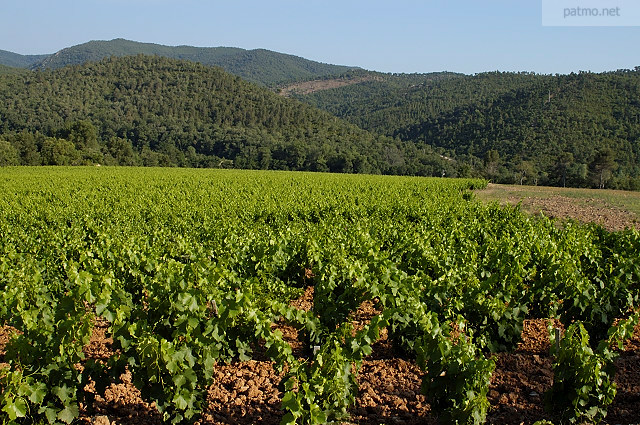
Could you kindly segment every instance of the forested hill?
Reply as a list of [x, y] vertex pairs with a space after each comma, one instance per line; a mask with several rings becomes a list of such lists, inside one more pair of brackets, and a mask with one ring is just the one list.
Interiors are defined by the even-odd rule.
[[448, 149], [452, 158], [459, 163], [473, 164], [475, 170], [483, 170], [485, 176], [497, 181], [580, 186], [601, 186], [640, 189], [640, 68], [599, 74], [589, 73], [550, 76], [525, 73], [485, 73], [472, 76], [456, 75], [406, 84], [407, 76], [389, 75], [385, 78], [296, 97], [371, 131], [422, 145], [427, 144]]
[[414, 146], [370, 133], [319, 110], [295, 100], [283, 98], [268, 90], [247, 82], [220, 69], [186, 61], [141, 55], [132, 57], [114, 58], [61, 69], [0, 76], [0, 140], [0, 164], [72, 164], [91, 163], [133, 165], [170, 165], [204, 167], [226, 167], [407, 174], [438, 175], [447, 162], [428, 149], [415, 150]]
[[268, 86], [278, 83], [310, 79], [343, 73], [355, 67], [326, 64], [295, 56], [262, 49], [248, 50], [230, 47], [214, 47], [166, 46], [157, 44], [136, 42], [122, 39], [116, 39], [109, 41], [92, 41], [63, 49], [54, 54], [37, 57], [33, 56], [23, 56], [7, 53], [6, 58], [12, 62], [3, 62], [4, 56], [0, 53], [0, 64], [35, 69], [55, 69], [70, 65], [77, 65], [92, 61], [97, 61], [112, 56], [120, 57], [140, 54], [153, 55], [177, 59], [188, 60], [212, 66], [218, 66], [249, 81]]
[[[233, 48], [168, 47], [120, 40], [92, 42], [64, 50], [39, 62], [37, 72], [0, 65], [0, 163], [85, 163], [152, 164], [335, 171], [485, 177], [497, 182], [640, 189], [640, 69], [594, 74], [546, 75], [494, 72], [469, 76], [446, 72], [426, 74], [386, 74], [323, 64], [264, 50], [250, 51]], [[46, 137], [73, 143], [73, 155], [55, 160]], [[210, 66], [216, 63], [244, 78], [272, 87], [268, 91]], [[0, 61], [8, 59], [23, 66], [27, 58], [0, 51]], [[273, 89], [310, 105], [276, 96]], [[95, 141], [86, 146], [81, 140], [88, 134]], [[136, 52], [155, 56], [124, 56]], [[80, 62], [80, 66], [57, 67]], [[108, 56], [99, 62], [84, 62]], [[291, 81], [305, 81], [292, 87]]]
[[16, 74], [28, 72], [28, 71], [22, 68], [19, 68], [2, 65], [0, 63], [0, 75], [7, 74]]
[[17, 68], [28, 68], [39, 62], [50, 55], [22, 55], [4, 50], [0, 50], [0, 65]]

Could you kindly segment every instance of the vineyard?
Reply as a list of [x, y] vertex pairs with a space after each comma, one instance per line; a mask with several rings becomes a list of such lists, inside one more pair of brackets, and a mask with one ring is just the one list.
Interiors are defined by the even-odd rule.
[[[358, 381], [381, 345], [420, 379], [420, 392], [411, 397], [423, 400], [430, 418], [446, 424], [485, 424], [492, 407], [489, 394], [504, 355], [515, 352], [531, 326], [544, 327], [552, 378], [536, 403], [547, 411], [540, 418], [559, 423], [596, 423], [604, 420], [617, 395], [616, 373], [622, 357], [637, 363], [637, 349], [627, 356], [639, 316], [640, 274], [640, 233], [636, 230], [609, 232], [601, 227], [527, 216], [517, 208], [476, 202], [473, 190], [486, 186], [484, 181], [255, 171], [112, 168], [39, 168], [0, 169], [0, 325], [7, 340], [0, 358], [0, 413], [3, 423], [70, 423], [95, 417], [106, 391], [125, 380], [137, 389], [158, 423], [212, 423], [210, 390], [217, 381], [266, 378], [257, 363], [270, 365], [269, 382], [282, 425], [357, 421], [354, 407], [371, 391], [373, 383]], [[88, 352], [98, 332], [110, 343], [100, 356]], [[380, 418], [378, 423], [411, 423], [411, 418]], [[254, 386], [238, 389], [249, 404]]]

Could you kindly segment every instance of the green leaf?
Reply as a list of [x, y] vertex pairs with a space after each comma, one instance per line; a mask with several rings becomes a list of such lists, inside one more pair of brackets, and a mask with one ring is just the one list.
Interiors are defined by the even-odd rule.
[[281, 404], [283, 409], [288, 410], [291, 412], [298, 412], [301, 408], [300, 401], [296, 395], [292, 392], [286, 392], [282, 399]]
[[26, 401], [20, 397], [15, 397], [11, 403], [7, 403], [3, 408], [3, 411], [6, 412], [9, 417], [9, 419], [13, 421], [19, 418], [25, 417], [28, 411], [28, 407]]
[[178, 374], [180, 375], [174, 375], [172, 379], [175, 386], [179, 388], [180, 387], [181, 387], [186, 383], [186, 379], [184, 375], [182, 374]]
[[67, 401], [71, 400], [73, 395], [73, 390], [67, 387], [64, 383], [63, 386], [57, 386], [53, 387], [52, 393], [58, 397], [63, 404], [67, 404]]
[[280, 425], [294, 425], [296, 424], [296, 420], [292, 412], [287, 412], [283, 417], [280, 423]]
[[38, 411], [39, 415], [40, 414], [44, 413], [47, 419], [48, 423], [52, 424], [56, 422], [56, 419], [58, 411], [57, 409], [49, 407], [41, 407]]
[[46, 388], [46, 384], [42, 383], [43, 382], [39, 382], [31, 387], [31, 392], [29, 395], [29, 399], [33, 404], [39, 405], [43, 402], [45, 397], [47, 393]]
[[69, 405], [67, 406], [62, 410], [58, 413], [57, 418], [65, 423], [70, 424], [79, 414], [78, 406], [74, 404], [73, 405]]
[[190, 394], [186, 389], [184, 389], [174, 395], [173, 402], [175, 404], [178, 409], [183, 410], [187, 409], [189, 407], [191, 399]]
[[324, 424], [326, 423], [328, 418], [326, 412], [318, 408], [316, 409], [312, 409], [310, 413], [311, 421], [312, 424]]

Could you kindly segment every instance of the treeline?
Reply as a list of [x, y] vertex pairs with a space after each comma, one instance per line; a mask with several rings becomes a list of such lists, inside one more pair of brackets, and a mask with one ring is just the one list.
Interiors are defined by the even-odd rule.
[[385, 79], [315, 93], [297, 98], [332, 113], [372, 132], [402, 139], [418, 146], [431, 146], [445, 149], [451, 158], [494, 181], [515, 183], [640, 189], [640, 68], [600, 74], [584, 73], [551, 76], [526, 73], [486, 73], [473, 76], [449, 75], [445, 78], [416, 80], [407, 85], [407, 76], [388, 75]]
[[266, 169], [425, 175], [456, 175], [456, 167], [432, 149], [373, 134], [300, 102], [284, 98], [216, 68], [185, 61], [140, 55], [131, 57], [114, 58], [53, 71], [39, 71], [16, 75], [5, 75], [0, 78], [0, 165], [79, 164], [257, 168]]

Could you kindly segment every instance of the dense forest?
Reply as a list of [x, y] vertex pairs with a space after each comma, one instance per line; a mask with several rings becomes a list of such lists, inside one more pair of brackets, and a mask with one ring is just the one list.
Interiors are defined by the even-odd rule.
[[96, 62], [109, 57], [134, 56], [140, 54], [192, 61], [212, 66], [217, 66], [248, 81], [267, 86], [272, 86], [279, 83], [310, 79], [348, 72], [355, 67], [326, 64], [287, 54], [261, 49], [248, 50], [231, 47], [213, 47], [167, 46], [150, 43], [143, 43], [122, 39], [106, 41], [92, 41], [63, 49], [51, 55], [21, 55], [0, 50], [0, 63], [8, 66], [33, 69], [56, 69], [71, 65], [79, 65], [89, 61]]
[[393, 75], [347, 86], [296, 97], [375, 133], [399, 138], [407, 143], [444, 148], [452, 160], [468, 166], [495, 181], [517, 183], [626, 188], [640, 190], [640, 68], [600, 74], [586, 73], [553, 76], [524, 73], [485, 73], [472, 76], [445, 74], [435, 80], [430, 74]]
[[21, 68], [12, 67], [0, 64], [0, 75], [11, 74], [16, 74], [23, 73], [27, 72], [27, 71]]
[[269, 90], [247, 82], [220, 69], [191, 62], [151, 56], [138, 56], [115, 58], [52, 70], [0, 76], [0, 164], [103, 164], [124, 165], [259, 168], [268, 169], [429, 175], [456, 174], [455, 166], [428, 147], [418, 149], [414, 144], [375, 135], [301, 102], [281, 97]]
[[[53, 55], [23, 56], [0, 50], [0, 124], [0, 164], [92, 163], [254, 168], [483, 177], [496, 182], [584, 187], [603, 187], [640, 190], [640, 68], [598, 74], [586, 72], [563, 75], [493, 72], [469, 75], [446, 72], [423, 74], [387, 74], [325, 64], [270, 51], [221, 48], [171, 47], [118, 39], [110, 41], [94, 41], [65, 49]], [[310, 94], [304, 82], [318, 82]], [[295, 99], [279, 97], [277, 92]]]

